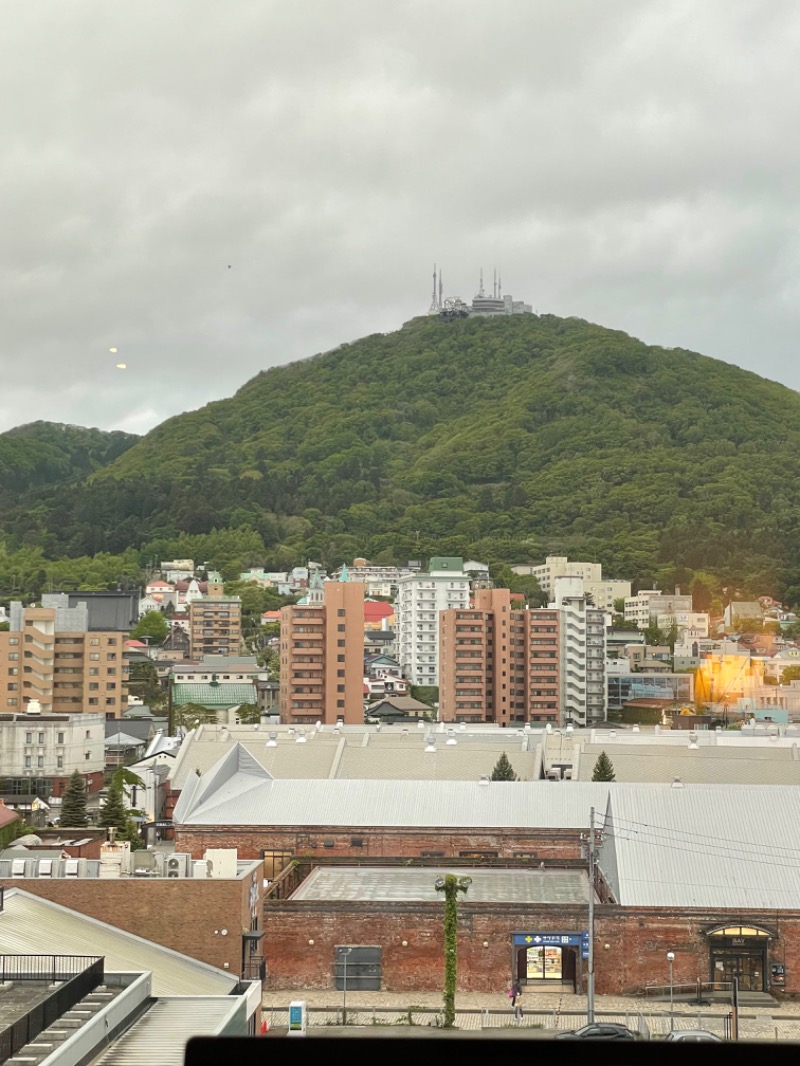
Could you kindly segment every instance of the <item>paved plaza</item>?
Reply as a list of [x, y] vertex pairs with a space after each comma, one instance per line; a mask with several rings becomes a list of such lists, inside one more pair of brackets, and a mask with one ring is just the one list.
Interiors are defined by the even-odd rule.
[[[578, 1028], [586, 1022], [586, 996], [565, 993], [530, 993], [523, 996], [524, 1015], [521, 1023], [515, 1023], [505, 989], [495, 994], [460, 992], [456, 998], [456, 1026], [463, 1030], [477, 1030], [522, 1028], [532, 1035], [548, 1036], [554, 1031]], [[595, 1007], [596, 1019], [621, 1023], [654, 1037], [664, 1036], [673, 1027], [677, 1029], [704, 1028], [723, 1036], [728, 1006], [722, 1002], [699, 1007], [676, 1001], [672, 1018], [667, 1004], [638, 997], [597, 996]], [[348, 1027], [436, 1027], [441, 1021], [442, 998], [440, 993], [347, 992], [346, 1003]], [[280, 1031], [288, 1026], [288, 1005], [291, 1000], [304, 1000], [309, 1010], [309, 1026], [342, 1026], [343, 994], [334, 990], [282, 991], [267, 990], [263, 998], [264, 1015], [271, 1029]], [[740, 1038], [756, 1040], [800, 1040], [800, 1002], [787, 1001], [771, 1006], [740, 1009]]]

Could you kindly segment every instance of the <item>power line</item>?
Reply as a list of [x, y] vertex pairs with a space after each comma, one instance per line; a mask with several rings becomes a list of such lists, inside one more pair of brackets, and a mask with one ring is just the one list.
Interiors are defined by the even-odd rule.
[[612, 815], [605, 829], [612, 832], [625, 832], [651, 837], [658, 843], [659, 838], [681, 841], [706, 848], [716, 848], [730, 851], [738, 849], [752, 851], [773, 851], [782, 857], [797, 856], [800, 863], [800, 849], [781, 845], [767, 844], [762, 841], [749, 841], [738, 838], [725, 838], [715, 835], [693, 833], [684, 830], [678, 831], [669, 827], [655, 825], [630, 819], [618, 818]]

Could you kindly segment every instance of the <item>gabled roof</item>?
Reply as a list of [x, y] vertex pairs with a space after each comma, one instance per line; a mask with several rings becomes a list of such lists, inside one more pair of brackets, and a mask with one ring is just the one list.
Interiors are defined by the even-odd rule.
[[600, 783], [512, 782], [491, 782], [440, 780], [259, 780], [246, 774], [232, 774], [218, 787], [201, 778], [189, 795], [188, 781], [173, 814], [175, 824], [227, 826], [244, 825], [274, 825], [364, 827], [510, 828], [529, 827], [560, 828], [585, 828], [592, 805], [604, 810], [609, 786]]
[[183, 818], [185, 810], [201, 807], [212, 795], [217, 802], [225, 802], [228, 798], [245, 795], [249, 791], [265, 782], [274, 780], [269, 773], [241, 744], [236, 743], [216, 764], [209, 772], [203, 775], [190, 774], [182, 791], [174, 812], [174, 820], [179, 821]]

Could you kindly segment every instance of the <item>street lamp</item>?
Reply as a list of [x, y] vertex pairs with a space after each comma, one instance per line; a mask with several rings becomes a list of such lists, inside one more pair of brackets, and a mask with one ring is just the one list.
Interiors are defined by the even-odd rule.
[[347, 1025], [346, 1006], [347, 982], [347, 963], [348, 957], [352, 950], [352, 947], [340, 947], [339, 952], [340, 956], [343, 960], [343, 1010], [342, 1017], [343, 1025]]
[[673, 971], [673, 965], [675, 958], [675, 952], [669, 951], [666, 956], [668, 961], [669, 967], [670, 1002], [670, 1030], [674, 1030], [674, 994]]

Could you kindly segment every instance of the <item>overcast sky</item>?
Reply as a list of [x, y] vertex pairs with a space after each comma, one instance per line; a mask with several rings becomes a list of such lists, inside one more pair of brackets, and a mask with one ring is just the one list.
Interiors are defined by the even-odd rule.
[[504, 289], [543, 312], [584, 317], [661, 345], [693, 348], [799, 389], [800, 265], [800, 4], [795, 0], [373, 0], [4, 0], [0, 50], [0, 431], [37, 418], [142, 432], [172, 414], [229, 395], [258, 371], [400, 324], [429, 307], [432, 263], [443, 266], [445, 294], [472, 298], [480, 270], [501, 269]]

